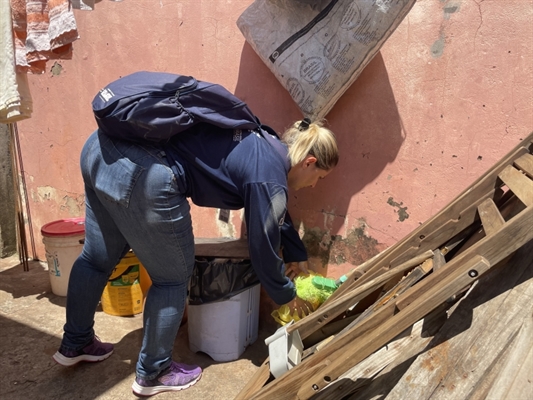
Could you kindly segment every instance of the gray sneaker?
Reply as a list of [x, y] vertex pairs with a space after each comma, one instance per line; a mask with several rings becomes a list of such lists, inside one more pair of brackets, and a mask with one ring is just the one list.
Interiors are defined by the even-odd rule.
[[151, 380], [147, 380], [137, 377], [134, 381], [132, 387], [133, 393], [139, 396], [150, 396], [167, 391], [177, 391], [188, 388], [196, 383], [201, 378], [202, 370], [199, 366], [183, 364], [172, 361], [170, 366], [159, 374], [157, 377]]

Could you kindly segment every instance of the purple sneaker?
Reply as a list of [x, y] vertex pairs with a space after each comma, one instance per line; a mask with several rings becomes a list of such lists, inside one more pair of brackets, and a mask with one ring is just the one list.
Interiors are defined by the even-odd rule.
[[94, 336], [93, 340], [81, 350], [77, 351], [71, 351], [59, 350], [53, 355], [53, 359], [59, 364], [65, 366], [72, 366], [82, 361], [93, 362], [101, 361], [107, 359], [113, 352], [114, 346], [110, 343], [102, 343], [98, 337]]
[[196, 383], [200, 378], [202, 374], [202, 369], [197, 366], [178, 363], [172, 361], [170, 366], [159, 374], [157, 377], [151, 380], [147, 380], [137, 377], [133, 383], [132, 388], [135, 395], [142, 396], [150, 396], [167, 391], [177, 391], [188, 388]]

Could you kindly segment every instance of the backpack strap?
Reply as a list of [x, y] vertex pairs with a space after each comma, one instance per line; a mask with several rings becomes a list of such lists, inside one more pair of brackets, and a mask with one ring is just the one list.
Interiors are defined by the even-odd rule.
[[289, 171], [291, 167], [288, 157], [288, 151], [287, 146], [283, 145], [276, 132], [270, 127], [266, 125], [261, 125], [258, 131], [269, 143], [278, 153], [283, 160], [286, 171]]

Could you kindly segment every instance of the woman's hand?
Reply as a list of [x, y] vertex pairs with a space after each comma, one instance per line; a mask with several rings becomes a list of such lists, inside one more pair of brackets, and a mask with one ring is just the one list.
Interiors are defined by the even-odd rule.
[[294, 262], [286, 263], [285, 265], [286, 269], [285, 273], [287, 277], [291, 280], [292, 280], [297, 276], [302, 273], [303, 273], [307, 275], [309, 274], [308, 266], [308, 262], [306, 261], [302, 261], [300, 262]]

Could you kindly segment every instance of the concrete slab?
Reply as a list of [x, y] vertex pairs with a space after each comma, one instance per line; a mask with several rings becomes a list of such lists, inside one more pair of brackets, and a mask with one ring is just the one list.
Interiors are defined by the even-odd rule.
[[[142, 337], [142, 313], [132, 317], [119, 317], [106, 314], [100, 310], [96, 312], [95, 325], [96, 331], [101, 339], [115, 344], [115, 353], [108, 359], [99, 363], [82, 363], [69, 369], [56, 364], [51, 357], [59, 346], [65, 317], [65, 306], [66, 298], [57, 296], [51, 292], [47, 264], [36, 261], [30, 262], [30, 270], [26, 273], [16, 256], [0, 260], [0, 398], [13, 400], [33, 398], [38, 399], [136, 399], [130, 388], [134, 378], [134, 369]], [[190, 352], [188, 345], [187, 324], [180, 328], [174, 347], [174, 359], [181, 362], [199, 364], [204, 370], [202, 379], [193, 387], [183, 391], [157, 394], [156, 399], [233, 399], [269, 354], [263, 340], [274, 332], [260, 325], [258, 340], [248, 347], [238, 360], [230, 362], [215, 362], [207, 354]]]

